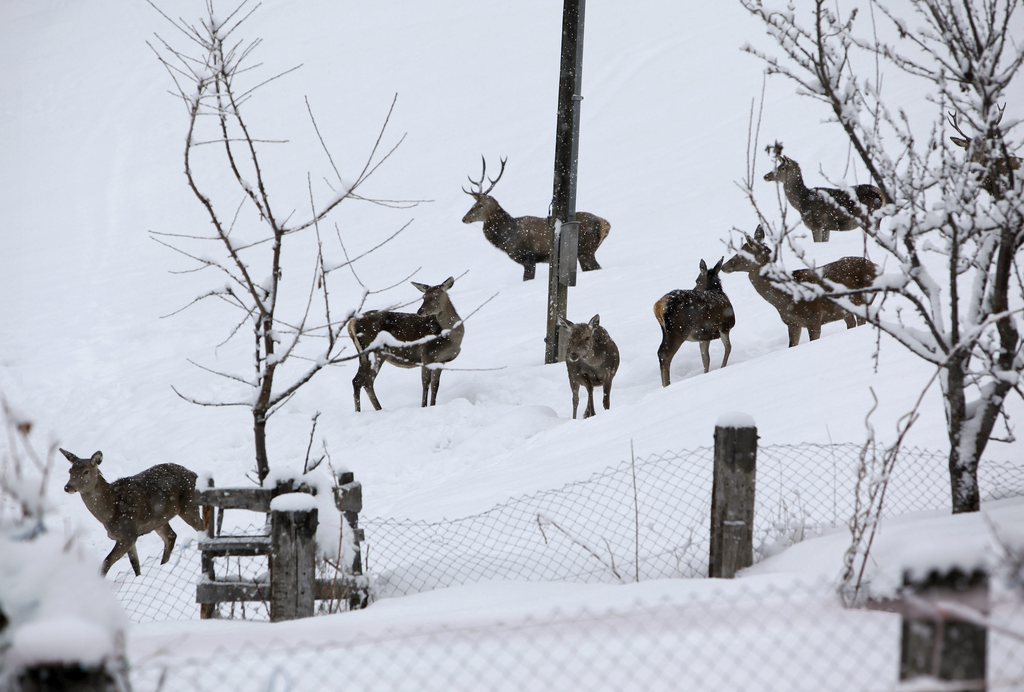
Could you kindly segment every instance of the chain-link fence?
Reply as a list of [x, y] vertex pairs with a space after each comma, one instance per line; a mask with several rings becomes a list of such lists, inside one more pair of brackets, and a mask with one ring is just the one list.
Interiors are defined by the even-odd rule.
[[[656, 602], [642, 600], [597, 611], [585, 608], [498, 620], [447, 618], [455, 624], [400, 627], [381, 630], [344, 625], [357, 617], [348, 614], [317, 630], [314, 642], [275, 638], [241, 641], [225, 640], [202, 655], [176, 657], [171, 651], [133, 666], [130, 677], [135, 691], [290, 690], [340, 689], [404, 691], [569, 690], [762, 690], [809, 691], [890, 690], [897, 687], [900, 664], [900, 616], [890, 612], [843, 608], [831, 586], [741, 580], [721, 585], [715, 592], [665, 594]], [[1005, 591], [992, 597], [986, 677], [988, 690], [1019, 690], [1024, 683], [1024, 602]], [[917, 683], [913, 690], [955, 689]]]
[[[708, 447], [679, 452], [668, 452], [627, 461], [580, 482], [520, 497], [473, 516], [436, 522], [363, 518], [365, 564], [376, 599], [459, 585], [495, 580], [593, 582], [627, 582], [670, 577], [698, 577], [707, 575], [713, 449]], [[852, 512], [860, 445], [850, 444], [815, 445], [763, 445], [758, 449], [755, 524], [755, 560], [823, 530], [846, 524]], [[166, 566], [155, 557], [145, 560], [141, 578], [126, 569], [114, 572], [115, 587], [130, 618], [138, 623], [198, 618], [194, 585], [200, 574], [200, 557], [193, 544], [182, 541]], [[944, 453], [910, 448], [902, 452], [890, 482], [886, 504], [887, 516], [949, 508], [948, 472]], [[1024, 465], [986, 460], [980, 465], [979, 480], [984, 500], [1024, 494]], [[238, 579], [257, 579], [267, 571], [266, 558], [233, 558], [218, 567], [220, 572]], [[266, 608], [258, 604], [221, 605], [223, 616], [266, 620]]]

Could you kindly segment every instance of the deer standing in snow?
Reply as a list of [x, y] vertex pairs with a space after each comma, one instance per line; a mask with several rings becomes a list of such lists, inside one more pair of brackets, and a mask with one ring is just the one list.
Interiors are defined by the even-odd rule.
[[674, 290], [664, 296], [654, 304], [654, 312], [662, 331], [662, 340], [658, 353], [662, 384], [666, 388], [670, 383], [670, 368], [673, 357], [685, 341], [699, 341], [704, 373], [710, 370], [709, 347], [711, 340], [720, 338], [725, 348], [721, 367], [725, 367], [731, 352], [730, 331], [735, 325], [735, 313], [729, 299], [723, 290], [719, 274], [723, 266], [724, 257], [710, 271], [704, 260], [700, 260], [700, 271], [693, 290]]
[[452, 361], [459, 355], [465, 330], [464, 325], [448, 295], [455, 278], [449, 277], [439, 285], [431, 286], [416, 282], [410, 282], [424, 294], [421, 305], [416, 314], [393, 311], [370, 311], [350, 320], [347, 326], [351, 338], [359, 353], [359, 366], [353, 381], [355, 411], [361, 411], [360, 392], [364, 388], [375, 410], [380, 410], [381, 406], [374, 390], [374, 381], [383, 363], [387, 362], [402, 368], [421, 367], [422, 389], [422, 408], [430, 405], [435, 406], [441, 373], [440, 365]]
[[853, 186], [853, 196], [845, 189], [817, 187], [809, 188], [805, 185], [799, 164], [792, 159], [782, 155], [782, 144], [776, 143], [769, 149], [774, 152], [776, 167], [764, 176], [764, 180], [782, 183], [786, 198], [799, 214], [804, 224], [811, 231], [814, 242], [828, 242], [831, 231], [847, 231], [859, 227], [866, 227], [870, 216], [885, 204], [885, 197], [878, 187], [865, 184]]
[[[806, 328], [810, 340], [819, 339], [823, 323], [844, 320], [848, 329], [865, 322], [825, 297], [801, 299], [778, 287], [762, 274], [762, 270], [772, 259], [771, 249], [763, 242], [765, 235], [762, 227], [758, 226], [753, 237], [747, 236], [739, 251], [723, 265], [724, 273], [745, 272], [756, 291], [777, 310], [789, 333], [789, 347], [797, 346], [801, 330]], [[837, 284], [854, 290], [871, 287], [878, 272], [877, 266], [865, 258], [850, 256], [824, 265], [817, 270], [801, 269], [791, 273], [792, 282], [816, 289], [822, 287], [827, 291], [834, 290], [829, 284]], [[863, 294], [855, 293], [848, 297], [854, 305], [863, 305], [868, 302]]]
[[583, 418], [587, 418], [595, 415], [593, 391], [595, 387], [601, 386], [603, 390], [603, 405], [606, 410], [610, 409], [610, 393], [613, 379], [618, 369], [620, 360], [618, 348], [605, 328], [600, 325], [600, 315], [595, 315], [586, 323], [575, 324], [563, 318], [559, 320], [560, 324], [568, 329], [566, 353], [566, 364], [572, 396], [573, 410], [573, 418], [576, 419], [579, 400], [579, 389], [581, 385], [587, 389], [588, 399]]
[[150, 532], [156, 532], [164, 542], [164, 549], [161, 564], [168, 562], [177, 537], [168, 521], [178, 515], [196, 531], [204, 530], [204, 522], [198, 506], [195, 486], [197, 475], [185, 467], [171, 463], [159, 464], [132, 476], [124, 477], [109, 484], [98, 469], [103, 455], [98, 451], [89, 458], [81, 458], [63, 449], [59, 449], [71, 464], [69, 479], [64, 488], [68, 494], [79, 492], [87, 509], [105, 528], [109, 537], [115, 541], [114, 547], [103, 561], [102, 574], [106, 574], [114, 563], [127, 553], [136, 577], [142, 574], [135, 545], [138, 538]]
[[[497, 177], [488, 181], [488, 187], [484, 190], [484, 181], [486, 177], [486, 162], [482, 156], [483, 168], [480, 180], [469, 179], [473, 189], [463, 191], [474, 199], [474, 204], [462, 219], [463, 223], [483, 222], [484, 237], [492, 244], [524, 268], [523, 281], [534, 279], [537, 263], [549, 262], [552, 253], [551, 242], [551, 219], [531, 216], [513, 217], [489, 194], [503, 175], [507, 158], [501, 158], [501, 168]], [[575, 217], [579, 223], [578, 260], [582, 271], [601, 269], [594, 253], [610, 232], [610, 223], [604, 219], [586, 212], [576, 212]]]

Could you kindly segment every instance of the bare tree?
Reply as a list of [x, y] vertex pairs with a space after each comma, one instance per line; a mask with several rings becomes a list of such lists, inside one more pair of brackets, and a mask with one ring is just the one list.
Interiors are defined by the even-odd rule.
[[[361, 194], [360, 188], [389, 159], [404, 137], [389, 147], [383, 143], [394, 106], [393, 100], [368, 157], [353, 180], [343, 180], [306, 101], [309, 117], [336, 178], [326, 203], [316, 203], [311, 177], [307, 173], [308, 198], [287, 209], [305, 208], [307, 212], [280, 214], [282, 196], [270, 192], [275, 187], [264, 150], [285, 142], [257, 137], [245, 110], [256, 92], [296, 67], [267, 78], [258, 78], [253, 55], [261, 40], [239, 38], [239, 29], [259, 6], [244, 0], [225, 16], [218, 15], [208, 0], [205, 16], [194, 23], [173, 19], [151, 4], [176, 30], [181, 48], [157, 35], [150, 45], [174, 83], [174, 94], [185, 104], [186, 132], [183, 154], [187, 186], [210, 221], [209, 231], [192, 235], [153, 233], [154, 238], [194, 263], [189, 271], [206, 271], [216, 276], [216, 286], [197, 295], [182, 310], [213, 298], [233, 309], [226, 342], [249, 332], [253, 340], [251, 376], [192, 364], [241, 386], [244, 393], [233, 400], [204, 400], [175, 391], [186, 400], [204, 406], [238, 406], [252, 409], [257, 474], [262, 483], [269, 471], [266, 435], [267, 421], [305, 384], [328, 366], [356, 357], [342, 337], [351, 312], [340, 314], [332, 307], [331, 274], [359, 258], [347, 256], [337, 225], [333, 226], [339, 260], [332, 260], [322, 226], [343, 201], [356, 200], [405, 209], [417, 202], [374, 199]], [[305, 277], [291, 273], [291, 300], [285, 299], [282, 267], [286, 250], [294, 248], [306, 253], [302, 259], [310, 269]], [[206, 249], [211, 244], [217, 247], [215, 255]]]
[[[864, 224], [867, 237], [889, 257], [879, 262], [890, 270], [866, 291], [880, 295], [871, 306], [856, 306], [849, 291], [835, 291], [830, 298], [868, 321], [937, 369], [948, 427], [950, 484], [953, 512], [979, 510], [978, 464], [988, 442], [995, 438], [1007, 395], [1020, 391], [1021, 354], [1020, 323], [1024, 294], [1018, 260], [1024, 237], [1024, 186], [1012, 153], [1019, 145], [1018, 120], [1004, 118], [1002, 109], [1018, 84], [1024, 55], [1019, 0], [908, 0], [898, 6], [879, 0], [864, 0], [846, 12], [836, 0], [801, 7], [759, 0], [739, 0], [745, 9], [762, 21], [775, 48], [767, 51], [750, 45], [744, 49], [762, 59], [769, 75], [781, 75], [795, 84], [798, 92], [825, 107], [874, 183], [890, 203]], [[915, 112], [921, 98], [883, 91], [885, 71], [895, 69], [922, 85], [935, 112], [923, 124]], [[966, 153], [947, 142], [946, 124], [971, 130]], [[785, 221], [774, 234], [777, 248], [786, 243], [802, 257], [801, 248], [786, 234]], [[756, 207], [752, 162], [744, 185]], [[785, 284], [785, 273], [775, 270], [772, 279]]]

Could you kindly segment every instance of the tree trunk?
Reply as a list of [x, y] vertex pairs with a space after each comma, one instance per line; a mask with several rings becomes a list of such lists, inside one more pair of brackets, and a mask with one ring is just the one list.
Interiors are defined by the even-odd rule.
[[253, 408], [254, 426], [254, 435], [257, 471], [260, 484], [262, 485], [269, 473], [269, 463], [266, 446], [266, 420], [264, 410]]
[[[978, 459], [978, 446], [974, 444], [973, 435], [964, 428], [972, 422], [967, 414], [965, 383], [965, 370], [968, 365], [967, 359], [963, 355], [955, 354], [949, 358], [941, 378], [946, 411], [949, 446], [948, 468], [950, 481], [952, 513], [974, 512], [980, 510], [980, 496], [977, 479]], [[973, 444], [962, 444], [968, 440]]]

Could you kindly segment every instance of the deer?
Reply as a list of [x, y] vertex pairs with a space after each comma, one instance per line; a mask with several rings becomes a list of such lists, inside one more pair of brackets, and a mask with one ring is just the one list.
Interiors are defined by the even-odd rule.
[[[981, 168], [977, 173], [980, 186], [994, 198], [1002, 198], [1006, 191], [1013, 185], [1014, 171], [1021, 169], [1022, 161], [1020, 157], [997, 153], [993, 156], [988, 153], [983, 146], [979, 146], [975, 139], [965, 134], [958, 124], [958, 117], [955, 111], [947, 113], [949, 123], [961, 137], [951, 136], [950, 140], [959, 147], [965, 149], [969, 154], [969, 162]], [[993, 124], [993, 128], [999, 125], [1002, 119], [1002, 108], [1000, 114]]]
[[710, 270], [703, 258], [699, 264], [699, 274], [692, 290], [672, 290], [654, 304], [654, 313], [662, 331], [662, 340], [658, 350], [658, 357], [663, 388], [670, 385], [670, 370], [672, 359], [683, 343], [687, 341], [699, 341], [704, 373], [709, 372], [710, 366], [709, 348], [711, 340], [720, 338], [725, 348], [721, 368], [726, 367], [731, 350], [730, 333], [736, 322], [734, 309], [722, 286], [720, 276], [724, 261], [724, 257]]
[[880, 188], [873, 185], [863, 184], [853, 186], [853, 196], [845, 189], [819, 187], [811, 188], [806, 187], [799, 164], [792, 159], [782, 154], [782, 144], [777, 142], [768, 149], [775, 154], [776, 167], [764, 176], [765, 181], [781, 183], [788, 202], [799, 214], [804, 224], [811, 231], [813, 242], [828, 242], [832, 231], [848, 231], [858, 227], [867, 228], [867, 220], [887, 202]]
[[196, 487], [197, 473], [177, 464], [167, 463], [155, 465], [135, 475], [108, 482], [99, 469], [103, 456], [99, 450], [88, 458], [81, 458], [61, 448], [59, 450], [70, 463], [69, 479], [64, 488], [68, 494], [79, 493], [87, 509], [104, 527], [115, 545], [103, 561], [101, 574], [106, 575], [113, 564], [127, 554], [135, 576], [141, 576], [141, 570], [135, 544], [139, 537], [154, 531], [163, 540], [164, 548], [161, 564], [168, 562], [176, 540], [176, 534], [168, 522], [177, 515], [198, 532], [206, 527], [199, 509]]
[[354, 393], [355, 411], [361, 412], [361, 390], [365, 390], [374, 408], [379, 411], [381, 407], [374, 389], [374, 382], [383, 364], [387, 362], [402, 368], [421, 367], [422, 387], [422, 407], [431, 406], [435, 406], [441, 373], [440, 366], [453, 360], [459, 355], [465, 330], [464, 325], [448, 295], [455, 278], [449, 277], [439, 285], [432, 286], [417, 282], [410, 282], [424, 295], [417, 313], [390, 311], [370, 311], [349, 320], [346, 327], [358, 353], [359, 367], [352, 381]]
[[[484, 237], [493, 245], [523, 267], [523, 282], [535, 279], [536, 264], [549, 262], [552, 254], [551, 241], [551, 230], [552, 219], [532, 216], [512, 217], [490, 194], [504, 173], [507, 157], [501, 159], [501, 167], [497, 176], [492, 179], [486, 177], [486, 160], [482, 157], [482, 172], [479, 181], [469, 177], [471, 189], [461, 188], [474, 199], [474, 204], [461, 220], [466, 224], [483, 222]], [[610, 222], [589, 212], [576, 212], [575, 219], [579, 222], [578, 261], [583, 272], [602, 269], [594, 254], [610, 232]], [[488, 186], [484, 190], [484, 179], [488, 180]]]
[[566, 352], [566, 364], [572, 397], [573, 411], [573, 419], [577, 418], [580, 385], [587, 389], [588, 401], [583, 415], [584, 419], [594, 416], [595, 412], [593, 389], [599, 385], [603, 390], [603, 406], [605, 410], [610, 410], [610, 395], [613, 379], [619, 366], [620, 360], [618, 348], [605, 328], [600, 325], [600, 317], [597, 313], [586, 323], [575, 324], [560, 316], [558, 323], [568, 330]]
[[[843, 319], [848, 329], [865, 323], [864, 319], [857, 317], [825, 297], [801, 299], [778, 287], [762, 274], [762, 269], [770, 262], [772, 255], [770, 248], [763, 242], [765, 235], [763, 227], [759, 225], [753, 237], [747, 236], [738, 253], [723, 264], [724, 273], [745, 272], [756, 291], [777, 310], [789, 333], [789, 348], [799, 344], [801, 330], [806, 328], [810, 341], [819, 339], [823, 324]], [[816, 272], [810, 269], [801, 269], [790, 273], [790, 279], [795, 283], [815, 288], [824, 287], [826, 291], [832, 291], [832, 285], [842, 285], [854, 291], [871, 287], [879, 271], [877, 266], [866, 258], [849, 256], [824, 265]], [[868, 301], [863, 293], [852, 293], [849, 300], [856, 305], [865, 305]]]

